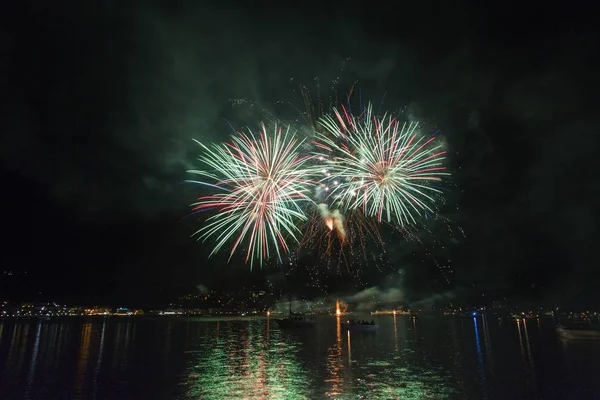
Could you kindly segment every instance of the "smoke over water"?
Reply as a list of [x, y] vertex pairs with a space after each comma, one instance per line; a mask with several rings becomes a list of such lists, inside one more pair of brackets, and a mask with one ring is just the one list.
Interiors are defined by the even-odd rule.
[[454, 299], [455, 295], [454, 292], [444, 292], [446, 293], [435, 294], [426, 298], [425, 299], [410, 303], [410, 309], [426, 309], [430, 308], [437, 302], [442, 302]]
[[[291, 299], [291, 304], [289, 299], [282, 299], [276, 303], [270, 308], [272, 312], [287, 314], [290, 309], [296, 313], [335, 313], [336, 309], [336, 297], [332, 296], [310, 300], [302, 300], [294, 298]], [[344, 313], [345, 309], [341, 309]]]
[[377, 287], [371, 287], [346, 298], [347, 304], [352, 305], [352, 309], [359, 311], [374, 311], [380, 308], [393, 308], [399, 305], [405, 298], [404, 293], [401, 289], [393, 287], [386, 289], [381, 289]]
[[[338, 305], [342, 314], [349, 312], [369, 312], [399, 309], [424, 310], [430, 309], [437, 303], [447, 303], [455, 298], [455, 293], [451, 291], [416, 297], [408, 294], [401, 281], [389, 275], [387, 281], [383, 286], [374, 286], [351, 294], [345, 293], [332, 294], [328, 296], [308, 300], [291, 298], [291, 311], [301, 313], [320, 313], [335, 314]], [[290, 299], [283, 298], [271, 307], [271, 311], [278, 313], [287, 314], [290, 309]]]
[[[350, 295], [339, 294], [310, 300], [301, 300], [294, 298], [291, 299], [291, 311], [301, 313], [335, 313], [337, 304], [343, 314], [349, 311], [368, 312], [375, 311], [378, 309], [394, 308], [400, 305], [404, 300], [404, 292], [398, 288], [381, 289], [377, 287], [372, 287]], [[271, 307], [272, 312], [283, 313], [287, 313], [290, 309], [290, 299], [282, 299]]]

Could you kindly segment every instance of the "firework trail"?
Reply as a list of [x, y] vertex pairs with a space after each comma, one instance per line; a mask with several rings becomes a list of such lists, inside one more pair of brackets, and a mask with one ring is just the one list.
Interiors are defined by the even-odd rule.
[[296, 223], [307, 220], [302, 208], [305, 203], [311, 203], [309, 156], [302, 156], [299, 148], [304, 141], [296, 138], [295, 131], [275, 125], [272, 135], [267, 133], [266, 126], [262, 124], [259, 134], [255, 135], [251, 130], [233, 136], [230, 143], [208, 147], [197, 141], [204, 153], [199, 160], [209, 168], [205, 170], [192, 170], [188, 172], [201, 176], [204, 180], [190, 181], [217, 189], [218, 193], [201, 197], [192, 206], [193, 211], [203, 211], [216, 209], [216, 213], [207, 219], [206, 224], [194, 234], [203, 240], [214, 238], [217, 242], [210, 256], [221, 250], [226, 243], [233, 241], [230, 258], [241, 245], [247, 246], [245, 262], [258, 260], [262, 266], [263, 260], [269, 258], [273, 249], [280, 260], [280, 249], [287, 253], [288, 249], [287, 239], [291, 238], [296, 241], [299, 230]]
[[[371, 244], [382, 250], [384, 245], [379, 223], [374, 219], [366, 216], [361, 210], [351, 209], [342, 209], [331, 195], [330, 187], [338, 184], [339, 178], [328, 171], [327, 157], [321, 155], [313, 158], [312, 168], [314, 177], [320, 177], [319, 184], [314, 187], [314, 201], [317, 206], [308, 222], [302, 229], [305, 234], [299, 248], [307, 248], [322, 255], [322, 260], [326, 261], [327, 268], [333, 266], [338, 269], [343, 264], [348, 272], [354, 274], [359, 274], [360, 266], [371, 263], [370, 258], [373, 253], [366, 249], [374, 249]], [[340, 97], [334, 87], [325, 99], [318, 89], [316, 97], [312, 96], [310, 90], [304, 86], [300, 87], [306, 111], [302, 114], [305, 118], [305, 122], [312, 128], [311, 133], [312, 138], [326, 136], [335, 139], [322, 124], [321, 120], [340, 103], [341, 98], [349, 103], [354, 92], [355, 82], [346, 94]], [[312, 146], [308, 151], [315, 153], [314, 141], [311, 141]], [[336, 86], [338, 82], [331, 82]], [[360, 103], [362, 108], [362, 98]]]
[[[367, 216], [402, 226], [416, 223], [417, 217], [422, 216], [425, 211], [433, 212], [435, 197], [442, 192], [431, 183], [441, 181], [443, 176], [448, 175], [443, 164], [446, 153], [433, 135], [428, 138], [419, 134], [418, 123], [402, 123], [390, 115], [384, 115], [381, 119], [374, 115], [370, 103], [359, 117], [354, 116], [342, 105], [341, 110], [335, 109], [332, 116], [324, 116], [320, 121], [326, 133], [316, 132], [316, 159], [323, 159], [326, 166], [323, 182], [327, 181], [326, 189], [337, 206], [344, 211], [348, 210], [361, 209]], [[335, 177], [332, 183], [330, 177]]]

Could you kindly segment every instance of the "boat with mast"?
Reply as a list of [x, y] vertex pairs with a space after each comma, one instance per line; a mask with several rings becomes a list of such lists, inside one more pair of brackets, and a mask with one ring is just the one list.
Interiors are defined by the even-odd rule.
[[303, 328], [312, 327], [315, 325], [315, 321], [314, 316], [310, 314], [298, 313], [293, 312], [292, 307], [291, 294], [289, 297], [289, 312], [288, 317], [280, 319], [275, 320], [279, 327], [283, 329], [292, 328]]

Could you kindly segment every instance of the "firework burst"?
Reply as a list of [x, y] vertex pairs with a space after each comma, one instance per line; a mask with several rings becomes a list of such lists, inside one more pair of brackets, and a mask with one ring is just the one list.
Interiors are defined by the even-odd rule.
[[217, 189], [218, 193], [201, 197], [192, 206], [193, 211], [203, 211], [216, 209], [216, 213], [207, 219], [206, 224], [194, 234], [203, 240], [214, 237], [216, 244], [211, 255], [221, 250], [228, 242], [232, 242], [230, 257], [241, 246], [247, 247], [246, 254], [246, 262], [257, 260], [261, 263], [272, 255], [273, 250], [280, 259], [280, 251], [288, 252], [288, 239], [297, 240], [298, 229], [297, 222], [307, 220], [301, 207], [306, 203], [311, 203], [309, 156], [300, 156], [299, 148], [304, 142], [296, 138], [295, 130], [276, 125], [271, 135], [263, 123], [258, 136], [249, 130], [245, 133], [237, 133], [228, 144], [208, 147], [197, 141], [204, 153], [199, 160], [209, 168], [205, 170], [192, 170], [188, 172], [201, 176], [202, 180], [190, 181]]
[[354, 116], [342, 105], [341, 110], [335, 109], [332, 116], [324, 116], [320, 121], [325, 133], [316, 132], [316, 158], [324, 160], [326, 167], [327, 182], [331, 182], [330, 176], [336, 179], [326, 186], [330, 197], [343, 210], [362, 209], [365, 215], [376, 218], [380, 222], [384, 220], [402, 226], [416, 223], [418, 218], [426, 211], [433, 212], [434, 198], [442, 192], [433, 183], [441, 181], [443, 176], [448, 175], [443, 164], [446, 152], [433, 135], [428, 138], [420, 134], [417, 123], [410, 122], [402, 123], [389, 114], [379, 118], [373, 114], [370, 104], [359, 117]]

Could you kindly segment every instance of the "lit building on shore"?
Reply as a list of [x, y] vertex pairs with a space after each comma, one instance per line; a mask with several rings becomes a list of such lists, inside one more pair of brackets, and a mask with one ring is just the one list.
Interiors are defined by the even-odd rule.
[[111, 308], [107, 307], [91, 307], [93, 308], [88, 308], [84, 309], [84, 315], [90, 316], [109, 315], [111, 314]]

